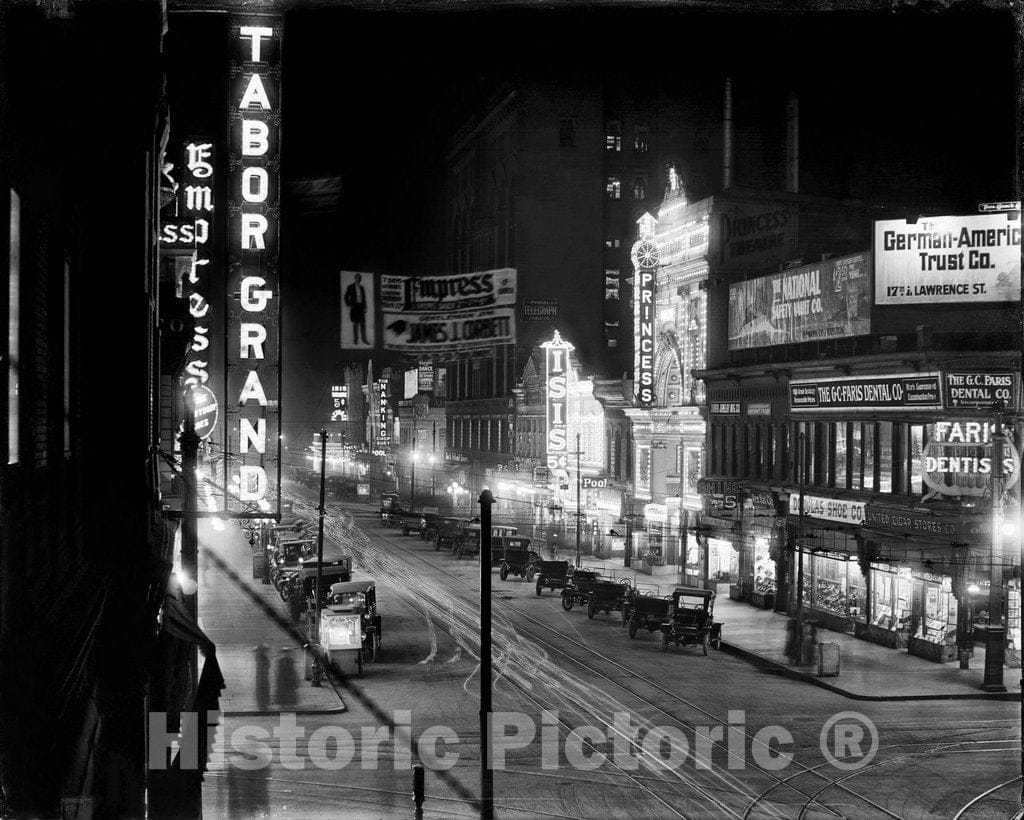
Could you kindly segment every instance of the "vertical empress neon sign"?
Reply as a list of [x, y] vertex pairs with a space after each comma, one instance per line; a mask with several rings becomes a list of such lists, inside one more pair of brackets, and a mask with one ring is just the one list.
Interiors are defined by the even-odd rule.
[[[279, 177], [280, 155], [280, 66], [282, 23], [280, 16], [249, 15], [229, 19], [230, 56], [228, 144], [229, 187], [228, 204], [225, 383], [226, 404], [225, 445], [228, 485], [247, 510], [256, 505], [264, 512], [270, 512], [268, 468], [276, 468], [275, 511], [279, 511], [280, 463], [280, 399], [281, 381], [280, 340]], [[226, 496], [225, 505], [230, 510], [234, 501]]]

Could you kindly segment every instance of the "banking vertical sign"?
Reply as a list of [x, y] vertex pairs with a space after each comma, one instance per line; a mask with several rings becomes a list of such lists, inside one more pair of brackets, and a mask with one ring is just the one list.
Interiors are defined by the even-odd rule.
[[547, 465], [550, 470], [567, 470], [568, 461], [567, 402], [569, 354], [574, 348], [573, 344], [563, 341], [556, 329], [551, 341], [545, 342], [541, 346], [545, 351], [546, 368], [545, 372], [546, 390]]
[[[280, 15], [232, 15], [229, 19], [230, 60], [229, 79], [228, 163], [229, 170], [226, 299], [225, 423], [224, 428], [227, 483], [225, 506], [230, 511], [279, 512], [280, 462], [281, 325], [279, 231], [280, 193], [280, 69], [282, 22]], [[269, 478], [272, 473], [276, 481], [272, 491]]]

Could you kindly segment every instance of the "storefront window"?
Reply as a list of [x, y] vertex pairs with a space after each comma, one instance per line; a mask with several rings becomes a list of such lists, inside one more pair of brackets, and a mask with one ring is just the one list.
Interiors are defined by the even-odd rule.
[[811, 604], [814, 608], [836, 614], [846, 616], [846, 582], [845, 563], [834, 559], [821, 556], [814, 556], [812, 563], [813, 584], [811, 590], [812, 600]]
[[774, 594], [776, 590], [776, 579], [775, 562], [769, 558], [769, 542], [767, 538], [757, 536], [754, 540], [754, 592], [764, 594]]
[[835, 431], [834, 440], [834, 486], [838, 488], [847, 488], [848, 443], [847, 438], [847, 423], [839, 422], [833, 425]]
[[908, 628], [911, 615], [911, 602], [912, 580], [909, 573], [909, 568], [901, 568], [897, 570], [886, 565], [873, 565], [871, 572], [871, 623], [884, 629], [896, 630]]
[[919, 496], [922, 492], [922, 478], [921, 474], [922, 456], [924, 445], [924, 425], [911, 425], [909, 429], [910, 467], [910, 494]]
[[951, 589], [951, 577], [945, 576], [940, 579], [932, 578], [923, 578], [924, 606], [924, 617], [921, 624], [918, 637], [933, 643], [952, 645], [956, 639], [957, 603]]
[[866, 582], [864, 577], [861, 573], [859, 563], [850, 560], [847, 564], [847, 603], [850, 617], [857, 621], [864, 622], [866, 618]]
[[893, 427], [892, 422], [882, 421], [878, 423], [879, 453], [879, 492], [886, 493], [893, 493]]
[[738, 553], [732, 549], [732, 544], [728, 541], [709, 537], [707, 544], [709, 559], [708, 575], [710, 581], [725, 582], [732, 582], [738, 576]]
[[873, 423], [866, 423], [862, 425], [863, 431], [862, 449], [863, 467], [863, 489], [868, 490], [874, 489], [875, 482], [874, 478], [875, 458], [874, 460], [875, 426]]

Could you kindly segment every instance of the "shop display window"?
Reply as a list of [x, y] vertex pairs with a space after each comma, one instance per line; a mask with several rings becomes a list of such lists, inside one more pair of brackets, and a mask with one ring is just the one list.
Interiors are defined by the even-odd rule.
[[754, 592], [768, 594], [776, 592], [776, 571], [775, 562], [770, 559], [767, 538], [755, 538], [754, 576]]
[[709, 558], [709, 580], [721, 582], [731, 582], [738, 577], [738, 554], [732, 547], [731, 543], [722, 539], [709, 538], [708, 542]]
[[939, 579], [923, 578], [923, 617], [916, 636], [933, 643], [952, 645], [956, 639], [957, 602], [952, 592], [950, 577], [946, 576]]
[[1007, 649], [1014, 652], [1020, 653], [1022, 648], [1021, 641], [1022, 636], [1021, 613], [1021, 586], [1020, 579], [1012, 579], [1007, 592]]
[[873, 625], [894, 631], [907, 628], [910, 622], [911, 612], [912, 579], [909, 573], [909, 568], [901, 568], [897, 571], [884, 565], [877, 568], [873, 567], [871, 571], [871, 621]]
[[848, 613], [851, 618], [861, 622], [865, 621], [867, 612], [866, 585], [865, 577], [861, 574], [859, 565], [855, 561], [847, 562], [847, 597]]
[[814, 556], [812, 563], [812, 586], [810, 591], [812, 596], [811, 607], [839, 615], [846, 616], [846, 566], [847, 562], [821, 556]]

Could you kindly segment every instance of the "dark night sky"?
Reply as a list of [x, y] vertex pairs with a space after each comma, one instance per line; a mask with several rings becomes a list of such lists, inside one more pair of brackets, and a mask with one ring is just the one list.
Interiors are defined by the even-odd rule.
[[[937, 199], [971, 212], [978, 201], [1013, 198], [1015, 76], [1012, 17], [963, 2], [948, 11], [913, 8], [873, 13], [704, 13], [681, 9], [578, 6], [572, 9], [525, 8], [465, 11], [356, 10], [298, 3], [286, 13], [282, 137], [284, 179], [341, 176], [342, 198], [334, 212], [311, 214], [285, 209], [282, 238], [289, 282], [286, 345], [296, 345], [287, 376], [309, 410], [291, 418], [316, 417], [320, 393], [342, 362], [337, 336], [338, 304], [337, 269], [403, 272], [442, 272], [444, 216], [440, 176], [454, 129], [504, 81], [517, 74], [559, 77], [570, 71], [603, 74], [647, 86], [664, 81], [670, 89], [710, 83], [718, 100], [723, 76], [735, 78], [737, 123], [782, 138], [782, 96], [791, 86], [800, 92], [801, 191], [847, 197], [850, 172], [891, 181], [889, 195], [898, 202], [906, 184], [930, 179]], [[224, 16], [172, 14], [168, 41], [173, 141], [190, 131], [222, 133], [226, 121], [225, 26]], [[766, 113], [773, 121], [757, 125]]]

